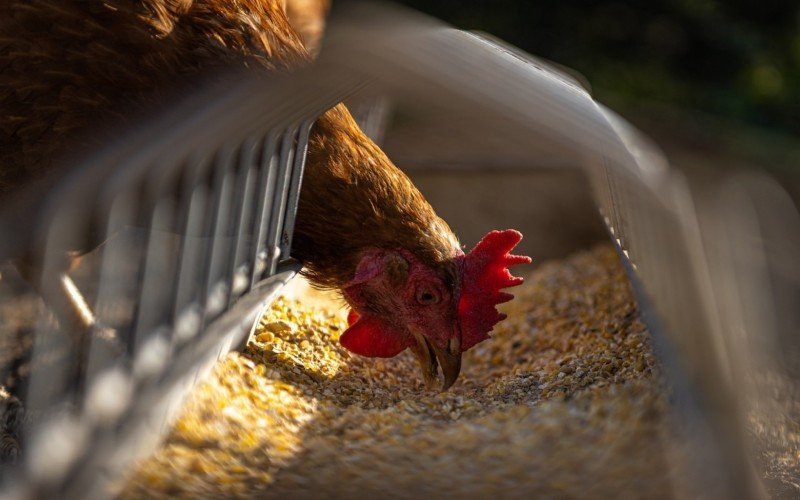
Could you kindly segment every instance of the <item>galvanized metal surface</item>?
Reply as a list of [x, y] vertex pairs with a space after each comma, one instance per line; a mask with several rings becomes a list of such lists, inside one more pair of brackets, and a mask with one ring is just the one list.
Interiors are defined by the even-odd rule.
[[[46, 299], [72, 294], [84, 320], [95, 323], [88, 329], [66, 325], [65, 317], [42, 316], [34, 329], [29, 375], [17, 392], [22, 396], [26, 413], [21, 464], [6, 470], [5, 478], [14, 494], [81, 498], [106, 495], [109, 482], [132, 458], [153, 449], [190, 386], [222, 355], [245, 341], [259, 314], [285, 282], [300, 269], [290, 257], [291, 240], [310, 127], [320, 108], [303, 116], [277, 111], [256, 125], [218, 127], [240, 119], [236, 111], [255, 97], [255, 86], [232, 102], [213, 85], [198, 94], [207, 104], [194, 107], [197, 95], [169, 114], [144, 123], [117, 146], [77, 161], [44, 197], [36, 197], [37, 184], [13, 202], [1, 228], [4, 240], [27, 241], [26, 252], [35, 256], [42, 276], [39, 288]], [[22, 231], [7, 217], [22, 205], [37, 222]], [[69, 274], [67, 252], [85, 253], [81, 266]], [[270, 86], [258, 78], [258, 96]]]

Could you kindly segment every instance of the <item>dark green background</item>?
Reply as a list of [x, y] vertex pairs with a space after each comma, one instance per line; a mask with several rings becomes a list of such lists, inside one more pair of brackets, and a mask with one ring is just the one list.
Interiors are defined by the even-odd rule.
[[721, 1], [708, 0], [574, 1], [545, 0], [541, 1], [406, 0], [398, 2], [464, 29], [487, 31], [533, 54], [573, 68], [583, 74], [591, 84], [595, 97], [604, 102], [619, 105], [643, 100], [708, 114], [715, 117], [795, 136], [800, 135], [800, 2], [795, 0]]

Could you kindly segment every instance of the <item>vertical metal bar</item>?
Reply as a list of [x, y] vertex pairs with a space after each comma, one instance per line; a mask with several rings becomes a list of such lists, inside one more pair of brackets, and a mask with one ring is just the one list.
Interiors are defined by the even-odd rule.
[[314, 124], [314, 120], [307, 120], [300, 125], [298, 133], [291, 179], [288, 193], [284, 219], [282, 236], [280, 244], [281, 254], [285, 259], [289, 257], [297, 210], [306, 158], [309, 136], [311, 128]]
[[270, 247], [267, 241], [271, 218], [274, 195], [278, 172], [277, 134], [270, 132], [263, 141], [259, 166], [258, 205], [256, 209], [255, 231], [254, 235], [255, 243], [251, 259], [252, 264], [251, 273], [251, 287], [261, 280], [265, 273], [269, 268], [269, 261]]
[[135, 308], [136, 280], [139, 271], [135, 268], [136, 263], [140, 263], [142, 258], [142, 249], [136, 240], [143, 237], [143, 231], [134, 229], [136, 217], [136, 202], [133, 198], [133, 193], [129, 190], [115, 197], [107, 208], [105, 238], [107, 244], [103, 252], [100, 274], [100, 280], [97, 297], [94, 303], [94, 310], [98, 320], [115, 329], [119, 343], [128, 345], [132, 338]]
[[240, 162], [237, 175], [236, 201], [237, 205], [237, 212], [234, 218], [234, 237], [232, 245], [228, 275], [231, 286], [228, 301], [228, 307], [232, 304], [234, 300], [248, 289], [250, 285], [250, 271], [251, 263], [247, 262], [247, 256], [249, 252], [249, 246], [252, 242], [252, 232], [251, 219], [253, 218], [255, 189], [257, 174], [256, 170], [257, 140], [251, 137], [245, 141], [240, 150]]
[[[616, 174], [609, 165], [604, 164], [607, 174], [606, 178], [607, 182], [610, 206], [610, 212], [609, 216], [611, 221], [611, 228], [612, 234], [618, 241], [620, 245], [622, 245], [619, 208], [616, 198]], [[604, 163], [607, 161], [604, 157]]]
[[155, 335], [167, 337], [171, 331], [175, 293], [178, 285], [179, 260], [183, 243], [179, 232], [185, 230], [185, 222], [188, 212], [189, 197], [181, 190], [189, 164], [181, 158], [167, 161], [162, 164], [155, 164], [146, 179], [147, 185], [147, 200], [144, 205], [149, 212], [147, 252], [144, 260], [145, 272], [139, 300], [140, 306], [137, 317], [136, 344], [142, 345]]
[[134, 345], [140, 344], [144, 337], [148, 335], [166, 320], [166, 292], [165, 288], [171, 286], [169, 274], [170, 267], [169, 262], [172, 252], [173, 242], [169, 241], [173, 236], [157, 228], [168, 224], [174, 214], [174, 208], [171, 199], [166, 198], [157, 201], [153, 207], [145, 257], [143, 262], [144, 272], [142, 284], [138, 300], [139, 306], [136, 322], [136, 330], [134, 334]]
[[205, 180], [208, 170], [213, 164], [213, 158], [200, 158], [193, 161], [192, 171], [185, 178], [185, 195], [188, 205], [185, 221], [177, 281], [172, 312], [174, 328], [172, 342], [172, 347], [189, 340], [197, 334], [202, 320], [202, 312], [198, 300], [198, 287], [201, 282], [202, 271], [201, 266], [205, 262], [206, 248], [210, 238], [204, 231], [204, 226], [209, 220], [210, 190]]
[[[25, 405], [27, 415], [32, 416], [25, 429], [27, 473], [36, 480], [43, 481], [57, 480], [72, 464], [84, 447], [87, 422], [78, 418], [79, 396], [84, 384], [83, 364], [85, 360], [86, 348], [82, 338], [69, 328], [73, 325], [57, 325], [53, 314], [45, 313], [39, 317], [34, 333], [29, 375], [25, 389]], [[44, 244], [34, 249], [36, 261], [31, 264], [40, 266], [40, 290], [44, 291], [46, 300], [49, 293], [58, 292], [58, 278], [66, 269], [65, 241], [74, 242], [73, 237], [84, 232], [86, 220], [76, 215], [78, 207], [67, 206], [55, 216], [46, 228]], [[61, 430], [68, 431], [58, 449], [52, 451], [49, 441]]]
[[233, 193], [235, 177], [234, 163], [235, 159], [235, 151], [229, 146], [224, 146], [218, 153], [216, 159], [214, 182], [215, 196], [212, 215], [212, 224], [210, 249], [205, 266], [206, 275], [202, 285], [204, 314], [203, 325], [207, 324], [221, 313], [227, 303], [229, 284], [225, 280], [225, 264], [230, 247], [231, 199]]
[[281, 250], [280, 244], [283, 230], [283, 223], [292, 171], [294, 154], [294, 147], [297, 131], [296, 127], [291, 127], [284, 132], [281, 142], [279, 170], [272, 207], [270, 226], [267, 240], [269, 251], [269, 274], [274, 274], [277, 268]]

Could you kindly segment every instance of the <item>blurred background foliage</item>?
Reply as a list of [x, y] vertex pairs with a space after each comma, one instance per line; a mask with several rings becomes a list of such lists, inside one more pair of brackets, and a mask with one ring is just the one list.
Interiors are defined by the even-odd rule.
[[796, 0], [626, 0], [400, 0], [403, 4], [464, 29], [488, 32], [533, 54], [577, 70], [590, 82], [593, 95], [600, 101], [623, 111], [647, 102], [650, 109], [684, 109], [736, 127], [740, 125], [793, 142], [800, 134], [800, 3]]

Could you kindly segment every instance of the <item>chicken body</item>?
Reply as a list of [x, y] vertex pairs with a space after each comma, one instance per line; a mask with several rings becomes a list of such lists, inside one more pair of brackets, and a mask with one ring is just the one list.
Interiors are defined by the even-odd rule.
[[8, 0], [0, 3], [0, 155], [0, 194], [6, 194], [26, 179], [52, 167], [54, 161], [68, 152], [89, 149], [110, 139], [103, 130], [118, 131], [129, 121], [137, 119], [141, 111], [166, 107], [176, 92], [190, 87], [192, 80], [225, 67], [240, 65], [265, 68], [270, 71], [291, 69], [308, 60], [308, 54], [289, 24], [278, 1], [233, 0]]
[[[190, 84], [192, 79], [227, 66], [247, 66], [272, 72], [289, 70], [308, 62], [311, 57], [285, 15], [283, 2], [275, 0], [66, 0], [11, 0], [0, 7], [0, 74], [4, 85], [0, 89], [0, 130], [0, 197], [28, 178], [50, 168], [61, 155], [107, 141], [100, 124], [125, 124], [141, 110], [167, 104], [176, 92]], [[312, 130], [294, 247], [297, 257], [306, 263], [314, 283], [338, 289], [353, 276], [359, 247], [407, 244], [433, 262], [449, 258], [458, 247], [457, 239], [404, 174], [358, 128], [347, 110], [341, 104], [321, 117]]]
[[340, 289], [352, 279], [365, 250], [371, 248], [405, 248], [452, 280], [455, 270], [448, 266], [452, 258], [461, 252], [458, 240], [444, 221], [440, 219], [416, 187], [358, 127], [344, 106], [340, 105], [323, 115], [316, 123], [310, 140], [292, 251], [306, 266], [306, 274], [316, 285]]
[[[69, 152], [95, 147], [110, 139], [103, 131], [118, 129], [142, 110], [168, 106], [170, 99], [198, 77], [230, 65], [268, 72], [288, 71], [310, 61], [309, 53], [286, 16], [284, 3], [276, 0], [6, 0], [0, 7], [0, 198], [25, 180], [55, 167], [55, 160]], [[469, 341], [462, 340], [459, 309], [466, 265], [457, 239], [410, 181], [359, 128], [342, 104], [323, 114], [312, 128], [291, 253], [304, 262], [306, 274], [316, 286], [339, 289], [361, 319], [343, 341], [352, 351], [373, 356], [390, 356], [409, 346], [418, 356], [427, 382], [435, 378], [437, 358], [445, 373], [445, 386], [451, 385], [459, 373], [462, 345], [470, 346], [485, 337], [484, 332]], [[313, 38], [318, 25], [311, 23], [308, 37]]]

